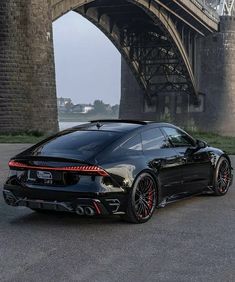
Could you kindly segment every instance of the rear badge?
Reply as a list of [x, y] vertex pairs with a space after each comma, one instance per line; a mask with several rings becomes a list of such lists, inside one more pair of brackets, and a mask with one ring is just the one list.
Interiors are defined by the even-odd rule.
[[52, 173], [51, 172], [43, 171], [37, 171], [37, 176], [39, 179], [48, 180], [52, 180]]

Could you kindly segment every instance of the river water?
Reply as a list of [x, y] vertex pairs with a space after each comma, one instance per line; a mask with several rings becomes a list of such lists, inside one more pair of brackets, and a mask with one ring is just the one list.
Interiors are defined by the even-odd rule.
[[77, 125], [79, 125], [84, 123], [86, 122], [59, 122], [59, 129], [62, 130], [73, 127]]

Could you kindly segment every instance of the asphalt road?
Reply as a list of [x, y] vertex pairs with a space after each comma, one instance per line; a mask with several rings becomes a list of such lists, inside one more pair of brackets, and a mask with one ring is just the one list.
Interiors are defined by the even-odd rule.
[[[230, 282], [235, 281], [235, 185], [232, 186], [228, 194], [224, 197], [201, 196], [175, 203], [157, 211], [149, 222], [141, 225], [136, 225], [124, 223], [117, 218], [112, 217], [88, 219], [65, 214], [47, 215], [40, 215], [25, 208], [13, 208], [5, 205], [0, 194], [0, 281], [86, 281], [90, 282], [97, 281], [107, 282], [124, 281], [167, 281], [171, 282], [196, 281]], [[27, 145], [0, 145], [0, 183], [2, 187], [7, 174], [7, 160], [20, 150], [27, 147]], [[231, 159], [235, 168], [235, 157]]]

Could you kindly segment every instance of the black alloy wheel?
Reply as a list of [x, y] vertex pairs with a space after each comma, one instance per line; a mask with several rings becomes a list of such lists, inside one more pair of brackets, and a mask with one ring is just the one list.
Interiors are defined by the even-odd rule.
[[232, 175], [231, 174], [231, 167], [229, 162], [226, 157], [221, 157], [219, 161], [218, 162], [215, 173], [214, 182], [214, 189], [215, 195], [221, 196], [225, 195], [228, 191], [230, 184]]
[[134, 223], [143, 223], [149, 220], [152, 216], [156, 207], [157, 203], [157, 190], [155, 181], [152, 176], [148, 173], [141, 173], [137, 178], [134, 183], [133, 188], [130, 194], [126, 213], [123, 217], [126, 221]]

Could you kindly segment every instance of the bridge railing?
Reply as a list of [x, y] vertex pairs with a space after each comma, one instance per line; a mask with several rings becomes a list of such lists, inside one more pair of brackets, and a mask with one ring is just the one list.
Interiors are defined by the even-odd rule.
[[[212, 1], [206, 0], [189, 0], [192, 2], [197, 6], [210, 18], [216, 21], [219, 21], [219, 15], [217, 11], [217, 5], [215, 5], [215, 2], [219, 2], [216, 0]], [[211, 2], [213, 2], [213, 5], [211, 5]]]

